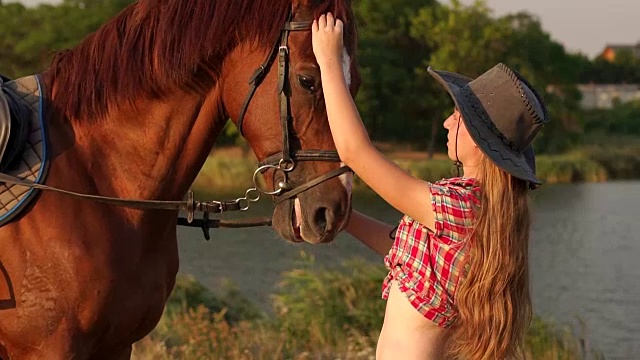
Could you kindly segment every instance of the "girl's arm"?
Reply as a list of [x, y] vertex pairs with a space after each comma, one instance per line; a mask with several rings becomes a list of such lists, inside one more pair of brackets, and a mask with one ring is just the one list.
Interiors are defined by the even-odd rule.
[[[334, 21], [332, 15], [328, 14], [315, 21], [312, 28], [314, 53], [320, 66], [322, 82], [329, 122], [338, 153], [342, 159], [360, 178], [393, 207], [418, 221], [430, 229], [435, 230], [434, 214], [431, 205], [430, 192], [426, 183], [409, 175], [394, 163], [388, 160], [373, 147], [348, 90], [342, 71], [341, 63], [342, 43], [342, 24], [340, 20]], [[394, 281], [387, 303], [384, 321], [377, 348], [376, 357], [381, 360], [394, 359], [432, 359], [441, 358], [441, 342], [445, 334], [444, 330], [415, 310]], [[366, 232], [360, 226], [369, 226], [369, 222], [358, 223], [363, 219], [356, 215], [352, 230]], [[367, 245], [378, 250], [386, 250], [382, 240], [377, 241], [371, 240]], [[389, 235], [386, 229], [378, 232], [378, 236]]]
[[382, 256], [386, 255], [389, 251], [394, 240], [389, 237], [389, 235], [394, 229], [394, 227], [390, 225], [367, 216], [354, 210], [346, 229], [348, 233], [360, 241], [365, 245], [378, 254]]
[[430, 193], [427, 183], [410, 175], [394, 163], [383, 156], [371, 143], [345, 81], [341, 63], [343, 43], [342, 38], [342, 23], [339, 19], [335, 22], [330, 14], [314, 21], [312, 28], [313, 47], [321, 72], [322, 85], [330, 127], [337, 150], [342, 160], [370, 187], [394, 208], [418, 221], [425, 226], [434, 231], [434, 215], [431, 205]]

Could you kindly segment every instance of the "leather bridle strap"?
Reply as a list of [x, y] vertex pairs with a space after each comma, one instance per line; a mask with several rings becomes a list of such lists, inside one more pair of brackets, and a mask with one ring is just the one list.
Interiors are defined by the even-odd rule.
[[250, 102], [255, 92], [264, 79], [274, 59], [277, 51], [279, 41], [272, 49], [263, 63], [256, 69], [252, 75], [249, 80], [250, 87], [249, 92], [244, 102], [239, 115], [237, 123], [237, 127], [239, 132], [241, 136], [244, 136], [243, 129], [243, 121]]
[[308, 190], [321, 183], [334, 177], [339, 176], [344, 173], [352, 171], [349, 167], [343, 166], [338, 168], [324, 174], [304, 184], [297, 187], [292, 190], [285, 192], [274, 200], [274, 202], [276, 205], [284, 201], [292, 198], [303, 192]]
[[[256, 90], [264, 79], [276, 56], [279, 52], [280, 46], [286, 46], [287, 44], [289, 31], [295, 31], [310, 30], [312, 22], [308, 21], [298, 22], [287, 21], [282, 30], [281, 35], [262, 64], [257, 68], [249, 80], [250, 87], [248, 95], [245, 100], [241, 109], [236, 125], [240, 134], [244, 137], [243, 128], [243, 121], [250, 102]], [[280, 75], [286, 77], [287, 73], [285, 72]]]
[[187, 211], [190, 217], [193, 218], [193, 212], [197, 211], [209, 213], [220, 213], [228, 211], [238, 211], [242, 209], [241, 204], [237, 201], [224, 201], [202, 202], [193, 200], [193, 193], [189, 191], [187, 200], [180, 201], [162, 200], [137, 200], [117, 198], [80, 193], [48, 186], [43, 184], [36, 183], [27, 179], [21, 179], [4, 173], [0, 173], [0, 182], [8, 184], [13, 184], [43, 190], [51, 191], [84, 199], [91, 200], [111, 205], [140, 209], [171, 210], [182, 210]]
[[312, 21], [301, 21], [295, 22], [290, 21], [286, 22], [283, 28], [283, 30], [290, 31], [296, 31], [307, 30], [311, 29], [312, 23]]
[[292, 121], [290, 102], [290, 90], [288, 82], [289, 51], [288, 46], [288, 37], [290, 31], [302, 31], [311, 29], [311, 22], [290, 22], [292, 14], [290, 13], [289, 18], [282, 30], [278, 50], [278, 85], [277, 89], [280, 102], [280, 119], [282, 135], [282, 147], [281, 161], [291, 165], [290, 136], [289, 131]]
[[288, 69], [288, 62], [289, 51], [287, 45], [289, 30], [285, 30], [281, 32], [280, 44], [278, 51], [278, 89], [277, 87], [280, 103], [280, 119], [282, 135], [282, 162], [291, 163], [289, 137], [289, 125], [291, 122], [291, 114], [289, 96], [289, 88], [287, 87]]
[[[232, 220], [214, 219], [210, 218], [196, 219], [190, 222], [183, 218], [178, 218], [177, 225], [197, 227], [204, 229], [211, 228], [243, 228], [247, 227], [270, 226], [272, 225], [272, 219], [269, 217], [258, 217], [260, 218], [248, 219]], [[208, 235], [205, 231], [205, 238]]]
[[[341, 160], [339, 156], [336, 151], [330, 150], [296, 150], [292, 152], [291, 158], [294, 162], [303, 161], [323, 161], [340, 162]], [[280, 162], [281, 158], [280, 154], [273, 154], [259, 162], [259, 166], [268, 165], [276, 165]]]

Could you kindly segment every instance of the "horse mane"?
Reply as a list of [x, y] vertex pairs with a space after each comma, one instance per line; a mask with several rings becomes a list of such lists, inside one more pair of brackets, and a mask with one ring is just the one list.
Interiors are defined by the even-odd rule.
[[[56, 86], [55, 106], [70, 118], [99, 118], [106, 115], [110, 107], [127, 102], [132, 105], [142, 96], [159, 98], [177, 89], [188, 91], [203, 91], [212, 86], [220, 74], [222, 62], [227, 54], [241, 41], [251, 41], [261, 47], [271, 47], [276, 40], [291, 7], [291, 0], [141, 0], [126, 8], [119, 14], [88, 36], [77, 47], [55, 54], [50, 70]], [[310, 1], [319, 5], [313, 10], [314, 16], [326, 11], [333, 11], [344, 18], [352, 18], [349, 0], [331, 0], [320, 3], [316, 0]]]

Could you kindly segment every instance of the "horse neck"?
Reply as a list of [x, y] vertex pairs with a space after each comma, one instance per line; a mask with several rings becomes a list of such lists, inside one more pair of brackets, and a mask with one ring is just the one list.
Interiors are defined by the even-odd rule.
[[220, 133], [227, 119], [218, 89], [214, 89], [205, 96], [176, 92], [170, 97], [161, 101], [151, 100], [137, 102], [136, 110], [126, 109], [113, 111], [105, 119], [96, 121], [72, 121], [76, 142], [75, 148], [87, 165], [88, 175], [93, 178], [100, 192], [110, 192], [112, 196], [131, 198], [164, 199], [179, 199], [184, 195], [195, 179], [217, 137]]

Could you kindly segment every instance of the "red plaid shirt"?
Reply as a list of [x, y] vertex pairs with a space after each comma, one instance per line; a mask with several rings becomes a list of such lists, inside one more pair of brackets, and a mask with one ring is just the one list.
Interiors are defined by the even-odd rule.
[[390, 280], [395, 280], [412, 305], [423, 315], [440, 326], [447, 327], [451, 325], [457, 316], [455, 301], [456, 290], [462, 275], [466, 236], [473, 226], [474, 211], [473, 206], [479, 206], [479, 184], [473, 178], [450, 178], [429, 184], [433, 209], [435, 216], [435, 233], [408, 216], [404, 216], [400, 222], [392, 248], [384, 260], [389, 272], [382, 285], [382, 299], [388, 299]]

